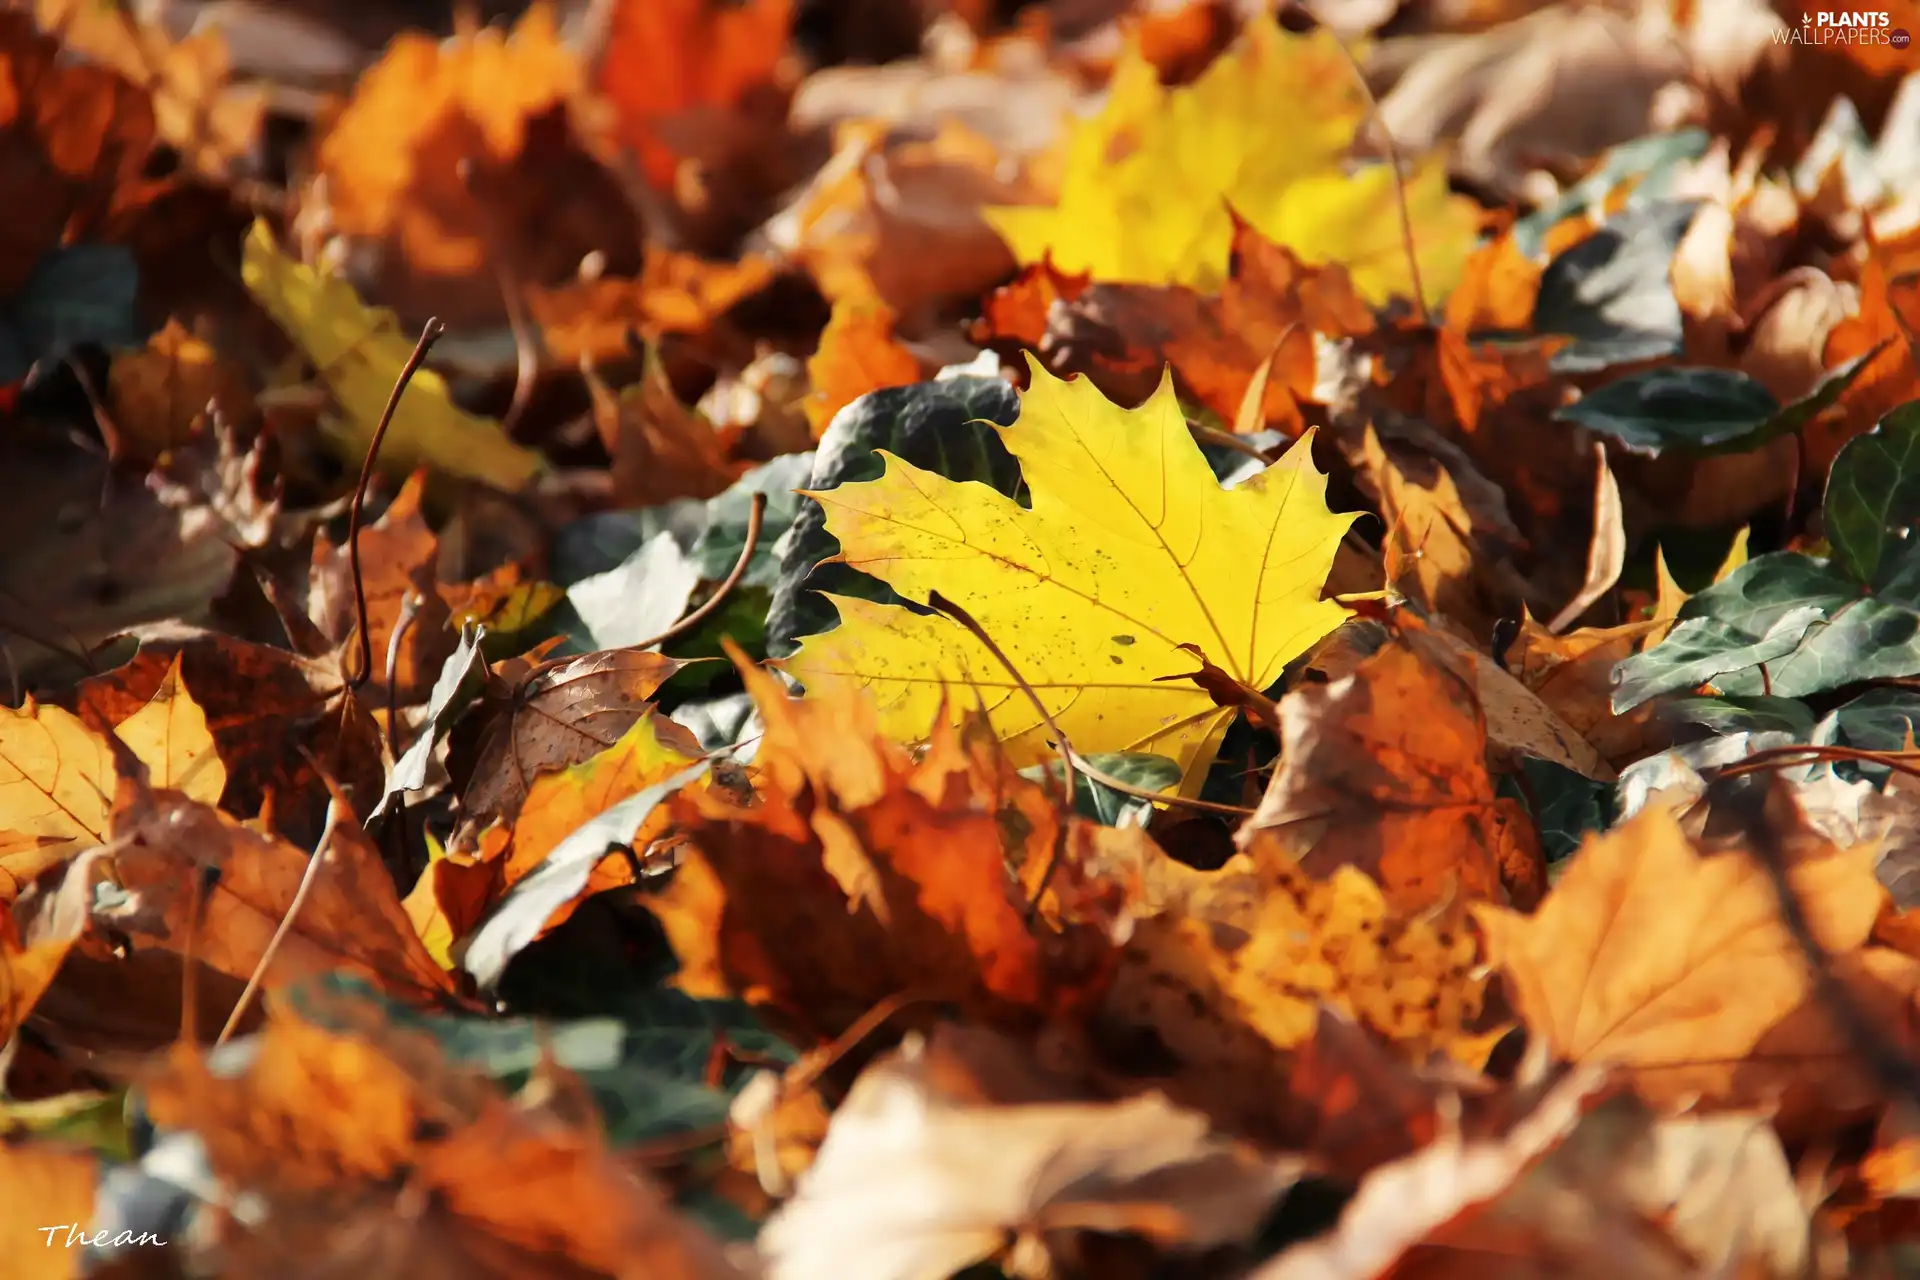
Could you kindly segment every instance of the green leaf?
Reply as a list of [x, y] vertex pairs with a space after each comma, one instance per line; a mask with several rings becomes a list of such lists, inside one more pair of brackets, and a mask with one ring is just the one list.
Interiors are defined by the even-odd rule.
[[737, 1000], [699, 1000], [666, 988], [637, 993], [621, 1004], [621, 1017], [554, 1021], [520, 1018], [490, 1019], [425, 1012], [385, 999], [357, 978], [331, 974], [307, 988], [296, 986], [290, 994], [302, 1016], [341, 1031], [356, 1031], [341, 997], [378, 1004], [388, 1025], [431, 1035], [451, 1063], [478, 1068], [508, 1093], [524, 1086], [544, 1052], [585, 1083], [602, 1115], [610, 1141], [616, 1148], [722, 1123], [737, 1082], [717, 1089], [705, 1081], [717, 1037], [748, 1054], [791, 1063], [793, 1051], [758, 1022], [747, 1006]]
[[[1075, 770], [1074, 807], [1079, 815], [1108, 826], [1119, 826], [1143, 820], [1152, 810], [1153, 802], [1118, 791]], [[1084, 758], [1094, 767], [1120, 781], [1145, 790], [1164, 791], [1174, 788], [1180, 780], [1179, 763], [1166, 757], [1144, 752], [1095, 753]], [[1021, 770], [1021, 776], [1038, 781], [1046, 777], [1059, 780], [1063, 766], [1058, 760]]]
[[1614, 818], [1612, 788], [1553, 762], [1523, 755], [1519, 758], [1520, 778], [1503, 775], [1498, 783], [1499, 794], [1518, 799], [1530, 810], [1542, 842], [1543, 853], [1551, 864], [1573, 855], [1588, 832], [1605, 831]]
[[1798, 430], [1845, 392], [1874, 353], [1869, 353], [1831, 371], [1811, 393], [1784, 407], [1757, 381], [1734, 370], [1673, 366], [1646, 370], [1604, 385], [1554, 416], [1612, 437], [1632, 452], [1653, 458], [1677, 448], [1700, 454], [1747, 452]]
[[[1019, 412], [1019, 398], [1010, 385], [998, 377], [960, 376], [872, 392], [836, 415], [816, 450], [808, 488], [816, 492], [879, 478], [885, 467], [874, 451], [882, 448], [911, 464], [958, 481], [979, 481], [1012, 498], [1022, 493], [1019, 467], [1000, 439], [996, 426], [1011, 426]], [[843, 565], [821, 563], [839, 551], [837, 540], [826, 532], [824, 511], [818, 502], [806, 500], [782, 544], [779, 576], [767, 618], [767, 650], [776, 657], [792, 653], [800, 636], [821, 633], [838, 625], [838, 613], [820, 597], [821, 591], [899, 605], [906, 603], [880, 581]]]
[[1676, 720], [1702, 726], [1717, 734], [1741, 732], [1787, 732], [1802, 741], [1810, 740], [1815, 728], [1815, 717], [1804, 703], [1793, 699], [1767, 696], [1745, 697], [1703, 695], [1673, 699], [1665, 709]]
[[1710, 681], [1725, 685], [1721, 677], [1783, 658], [1794, 650], [1810, 628], [1821, 621], [1823, 614], [1818, 606], [1804, 606], [1782, 615], [1765, 633], [1755, 636], [1716, 618], [1696, 618], [1680, 622], [1659, 645], [1621, 661], [1615, 668], [1612, 702], [1614, 713], [1621, 714], [1660, 694], [1689, 689]]
[[1860, 582], [1873, 582], [1892, 543], [1904, 536], [1920, 516], [1920, 401], [1894, 409], [1868, 432], [1845, 443], [1829, 471], [1824, 502], [1824, 523], [1836, 562]]
[[1543, 272], [1531, 320], [1534, 334], [1567, 334], [1575, 340], [1552, 357], [1554, 370], [1567, 373], [1592, 372], [1615, 365], [1676, 356], [1682, 349], [1682, 316], [1670, 284], [1670, 262], [1698, 207], [1699, 201], [1658, 201], [1614, 215], [1586, 239], [1557, 255]]
[[1810, 737], [1814, 741], [1842, 745], [1870, 751], [1898, 751], [1904, 749], [1909, 732], [1920, 740], [1920, 692], [1901, 688], [1881, 688], [1870, 690], [1830, 711]]

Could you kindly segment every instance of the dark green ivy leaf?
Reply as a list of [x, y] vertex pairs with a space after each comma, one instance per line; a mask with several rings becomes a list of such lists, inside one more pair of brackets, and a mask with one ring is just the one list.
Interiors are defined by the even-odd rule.
[[[1021, 498], [1023, 488], [1018, 465], [999, 437], [994, 425], [1010, 426], [1018, 415], [1019, 399], [1009, 383], [994, 377], [960, 376], [871, 392], [836, 414], [817, 448], [807, 489], [818, 491], [877, 478], [885, 468], [874, 451], [883, 448], [913, 464], [958, 481], [979, 481], [1010, 497]], [[821, 563], [839, 550], [835, 539], [826, 532], [824, 510], [816, 501], [805, 500], [781, 546], [779, 572], [767, 618], [767, 652], [777, 658], [794, 652], [796, 637], [822, 632], [838, 625], [837, 613], [820, 597], [821, 590], [897, 604], [906, 604], [882, 582], [842, 565]]]
[[1727, 369], [1674, 366], [1651, 369], [1607, 383], [1554, 416], [1611, 437], [1632, 452], [1653, 458], [1672, 448], [1703, 454], [1745, 452], [1760, 448], [1776, 438], [1796, 432], [1843, 393], [1872, 357], [1869, 353], [1833, 371], [1809, 394], [1784, 407], [1764, 386], [1742, 373]]
[[1828, 475], [1823, 513], [1826, 532], [1836, 563], [1860, 582], [1874, 582], [1891, 545], [1905, 537], [1920, 516], [1920, 401], [1897, 407], [1868, 432], [1847, 442], [1837, 455]]

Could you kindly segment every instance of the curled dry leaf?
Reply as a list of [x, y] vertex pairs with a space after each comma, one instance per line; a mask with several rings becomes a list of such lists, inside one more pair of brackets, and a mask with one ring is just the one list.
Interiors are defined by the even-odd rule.
[[700, 412], [680, 403], [656, 350], [648, 350], [639, 382], [614, 394], [589, 368], [584, 370], [597, 431], [611, 461], [611, 500], [620, 507], [650, 506], [680, 498], [710, 498], [724, 491], [746, 468], [728, 456], [739, 433], [718, 431]]
[[149, 461], [188, 441], [210, 413], [232, 422], [243, 420], [253, 413], [253, 394], [243, 371], [174, 320], [150, 338], [144, 350], [119, 354], [113, 360], [107, 381], [112, 424], [122, 446], [136, 458]]
[[1405, 639], [1392, 641], [1335, 684], [1305, 686], [1288, 693], [1281, 703], [1282, 760], [1257, 811], [1235, 838], [1244, 848], [1265, 831], [1296, 852], [1308, 874], [1323, 877], [1339, 866], [1352, 866], [1377, 879], [1390, 902], [1406, 910], [1455, 897], [1533, 906], [1545, 890], [1545, 865], [1531, 820], [1520, 802], [1496, 796], [1486, 762], [1487, 731], [1473, 679], [1433, 660]]
[[666, 890], [646, 903], [659, 917], [681, 965], [679, 984], [694, 995], [737, 994], [814, 1034], [835, 1036], [884, 998], [906, 991], [953, 1002], [987, 1020], [1024, 1024], [1084, 1002], [1105, 974], [1110, 948], [1096, 929], [1070, 924], [1056, 931], [1028, 912], [1029, 887], [1061, 840], [1064, 862], [1101, 837], [1093, 824], [1054, 815], [1040, 786], [1017, 777], [976, 720], [959, 730], [941, 722], [921, 762], [881, 736], [873, 704], [845, 687], [793, 701], [772, 675], [741, 665], [767, 728], [756, 756], [758, 803], [744, 806], [716, 792], [676, 795], [672, 818], [686, 839], [685, 855]]
[[142, 940], [146, 956], [160, 950], [183, 962], [186, 956], [242, 984], [258, 969], [315, 856], [321, 857], [303, 905], [262, 976], [269, 989], [338, 969], [362, 976], [384, 991], [409, 1001], [428, 1001], [452, 993], [452, 984], [416, 939], [376, 846], [367, 838], [349, 808], [338, 815], [331, 840], [317, 856], [253, 830], [213, 808], [178, 795], [132, 788], [123, 793], [114, 816], [115, 854], [103, 870], [126, 898], [117, 906], [96, 909], [95, 921]]
[[[429, 863], [408, 902], [408, 910], [418, 929], [424, 919], [447, 931], [450, 945], [469, 934], [513, 886], [532, 873], [560, 843], [599, 813], [688, 767], [695, 754], [682, 749], [688, 735], [648, 707], [615, 744], [574, 766], [536, 775], [514, 824], [489, 826], [472, 856], [452, 854]], [[547, 919], [542, 933], [560, 926], [586, 896], [634, 883], [650, 845], [667, 831], [664, 809], [647, 819], [625, 849], [611, 849], [593, 868], [579, 897]]]
[[[479, 710], [480, 727], [471, 772], [462, 797], [463, 823], [451, 844], [462, 849], [472, 848], [482, 826], [496, 820], [510, 825], [518, 815], [534, 782], [542, 773], [580, 764], [619, 742], [636, 722], [653, 711], [646, 699], [686, 663], [651, 652], [612, 650], [583, 655], [530, 670], [505, 663]], [[668, 720], [655, 722], [666, 743], [693, 756], [701, 751], [693, 737]]]
[[915, 329], [956, 302], [970, 302], [1005, 277], [1014, 265], [1005, 245], [982, 215], [985, 205], [1028, 198], [1028, 187], [1005, 177], [1002, 152], [993, 142], [951, 119], [925, 130], [894, 129], [880, 122], [853, 120], [835, 127], [834, 154], [790, 205], [768, 220], [754, 239], [804, 267], [828, 299], [880, 299]]
[[[1250, 1238], [1278, 1196], [1299, 1177], [1303, 1161], [1265, 1158], [1241, 1143], [1210, 1133], [1207, 1118], [1151, 1094], [1120, 1102], [1005, 1103], [953, 1095], [932, 1062], [942, 1047], [913, 1037], [901, 1050], [866, 1069], [835, 1113], [816, 1160], [800, 1180], [796, 1195], [767, 1224], [758, 1242], [772, 1280], [828, 1280], [852, 1268], [873, 1280], [938, 1280], [1010, 1250], [1018, 1257], [1078, 1231], [1144, 1236], [1165, 1252], [1199, 1252]], [[1011, 1263], [1013, 1274], [1032, 1273]]]

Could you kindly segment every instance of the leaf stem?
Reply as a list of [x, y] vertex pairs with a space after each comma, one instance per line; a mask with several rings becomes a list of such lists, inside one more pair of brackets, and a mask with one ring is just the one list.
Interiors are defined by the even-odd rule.
[[347, 543], [350, 569], [355, 595], [358, 632], [358, 672], [348, 679], [348, 687], [356, 690], [364, 685], [372, 673], [372, 652], [366, 592], [358, 542], [364, 503], [379, 450], [404, 392], [432, 346], [445, 332], [445, 327], [436, 316], [426, 321], [414, 349], [397, 377], [365, 455], [350, 507]]
[[744, 576], [761, 535], [767, 496], [764, 492], [753, 492], [743, 547], [731, 571], [704, 603], [657, 635], [645, 641], [626, 647], [638, 651], [646, 650], [685, 634], [696, 627], [716, 610]]

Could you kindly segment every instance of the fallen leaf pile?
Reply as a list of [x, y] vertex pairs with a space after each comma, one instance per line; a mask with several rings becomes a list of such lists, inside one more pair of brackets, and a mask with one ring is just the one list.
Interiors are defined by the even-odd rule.
[[0, 1273], [25, 1277], [762, 1277], [766, 1279], [1903, 1276], [1920, 1239], [1920, 93], [1913, 6], [1842, 16], [1743, 0], [1272, 5], [1258, 0], [669, 0], [184, 4], [25, 0], [0, 7], [0, 1097]]

